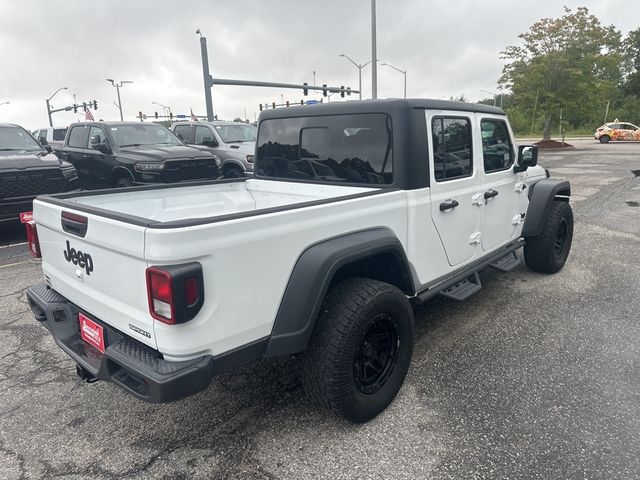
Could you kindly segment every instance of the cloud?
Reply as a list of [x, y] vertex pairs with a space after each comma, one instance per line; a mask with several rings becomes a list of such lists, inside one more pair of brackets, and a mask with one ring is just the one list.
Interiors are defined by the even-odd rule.
[[[51, 100], [56, 107], [72, 104], [74, 93], [79, 101], [99, 100], [98, 118], [117, 119], [116, 91], [104, 78], [135, 81], [121, 90], [125, 118], [133, 120], [139, 110], [152, 115], [158, 108], [153, 101], [172, 106], [173, 113], [205, 112], [200, 52], [196, 28], [200, 28], [208, 39], [210, 65], [214, 77], [312, 84], [315, 70], [317, 84], [358, 87], [358, 70], [339, 54], [343, 52], [362, 64], [371, 59], [370, 0], [308, 2], [277, 0], [194, 1], [178, 2], [163, 0], [124, 1], [34, 0], [27, 2], [7, 2], [0, 5], [0, 36], [2, 73], [0, 102], [10, 100], [12, 104], [0, 106], [0, 121], [12, 121], [33, 129], [47, 124], [44, 100], [62, 85], [70, 87]], [[408, 96], [437, 98], [462, 95], [474, 101], [486, 96], [480, 90], [494, 90], [503, 65], [497, 56], [504, 47], [517, 42], [517, 36], [541, 17], [562, 15], [562, 6], [553, 0], [529, 1], [494, 0], [490, 3], [467, 0], [440, 2], [413, 0], [377, 0], [378, 60], [407, 70]], [[258, 114], [258, 104], [302, 99], [301, 91], [222, 86], [213, 88], [214, 108], [221, 118]], [[571, 8], [584, 4], [606, 24], [612, 23], [624, 31], [637, 27], [623, 10], [614, 8], [612, 0], [567, 2]], [[378, 64], [378, 97], [403, 96], [403, 75]], [[363, 68], [363, 89], [365, 98], [371, 95], [371, 66]], [[54, 114], [54, 124], [68, 124], [78, 117], [71, 113]]]

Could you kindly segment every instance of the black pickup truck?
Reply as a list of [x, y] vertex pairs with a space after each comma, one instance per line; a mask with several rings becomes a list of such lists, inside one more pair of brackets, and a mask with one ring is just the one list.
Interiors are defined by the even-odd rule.
[[21, 127], [13, 124], [0, 123], [0, 222], [18, 220], [20, 212], [32, 211], [32, 201], [37, 195], [67, 192], [78, 188], [78, 178], [75, 168], [67, 162], [61, 161], [57, 156], [52, 154], [49, 146], [41, 146], [31, 134]]
[[70, 125], [60, 154], [77, 169], [81, 185], [85, 189], [120, 187], [126, 187], [136, 184], [180, 182], [190, 180], [216, 179], [219, 174], [219, 160], [215, 155], [186, 145], [165, 127], [152, 123], [122, 122], [87, 122]]

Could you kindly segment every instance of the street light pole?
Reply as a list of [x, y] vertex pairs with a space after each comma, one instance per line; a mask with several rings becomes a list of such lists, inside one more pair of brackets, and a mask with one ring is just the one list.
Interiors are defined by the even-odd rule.
[[485, 90], [479, 90], [482, 92], [490, 94], [492, 97], [493, 95], [493, 106], [496, 106], [496, 98], [497, 94], [496, 93]]
[[359, 72], [359, 100], [362, 100], [362, 69], [372, 62], [370, 61], [369, 61], [364, 64], [359, 64], [355, 62], [355, 61], [345, 54], [343, 53], [338, 56], [340, 56], [345, 58], [348, 60], [354, 65], [358, 68]]
[[604, 121], [603, 123], [606, 124], [607, 122], [607, 118], [609, 110], [611, 99], [612, 101], [613, 97], [608, 100], [605, 112]]
[[50, 127], [53, 127], [50, 108], [50, 101], [56, 94], [62, 90], [65, 90], [69, 88], [67, 87], [62, 87], [57, 90], [48, 98], [46, 100], [47, 113]]
[[371, 22], [372, 44], [372, 57], [371, 61], [372, 65], [372, 99], [377, 99], [377, 59], [376, 36], [376, 0], [371, 0]]
[[406, 90], [407, 82], [407, 71], [396, 67], [390, 64], [386, 63], [382, 63], [381, 65], [385, 65], [403, 74], [404, 76], [404, 98], [406, 98], [407, 88]]
[[162, 104], [158, 102], [152, 101], [152, 104], [155, 104], [162, 107], [165, 111], [165, 114], [170, 117], [171, 115], [171, 110], [170, 106], [167, 106]]
[[120, 88], [125, 84], [129, 83], [133, 83], [133, 81], [123, 81], [117, 82], [112, 79], [107, 79], [105, 80], [109, 82], [113, 85], [112, 86], [116, 88], [117, 92], [118, 102], [118, 106], [120, 114], [120, 118], [122, 122], [123, 121], [123, 117], [121, 99], [119, 89]]

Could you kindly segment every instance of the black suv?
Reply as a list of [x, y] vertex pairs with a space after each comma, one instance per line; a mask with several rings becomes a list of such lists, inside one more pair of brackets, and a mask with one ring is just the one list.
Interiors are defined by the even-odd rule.
[[58, 193], [70, 191], [78, 188], [78, 178], [75, 168], [67, 162], [61, 161], [57, 156], [52, 154], [49, 146], [42, 147], [29, 132], [17, 125], [0, 123], [0, 222], [18, 220], [20, 212], [32, 211], [32, 201], [37, 195]]
[[66, 136], [64, 146], [60, 151], [64, 159], [73, 164], [77, 169], [82, 187], [88, 189], [118, 187], [125, 187], [137, 184], [213, 179], [219, 177], [219, 159], [214, 155], [186, 145], [165, 127], [152, 123], [122, 122], [90, 122], [71, 125]]

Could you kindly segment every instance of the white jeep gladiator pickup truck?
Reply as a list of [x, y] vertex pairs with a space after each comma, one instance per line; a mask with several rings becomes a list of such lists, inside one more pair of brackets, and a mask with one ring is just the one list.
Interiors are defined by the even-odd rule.
[[272, 110], [261, 114], [256, 147], [254, 179], [234, 179], [41, 196], [34, 201], [34, 223], [28, 225], [29, 246], [34, 256], [41, 256], [45, 282], [32, 286], [26, 294], [36, 318], [51, 332], [57, 344], [76, 362], [80, 378], [110, 380], [141, 400], [167, 403], [205, 390], [215, 375], [259, 358], [299, 354], [303, 384], [312, 401], [355, 423], [374, 418], [395, 398], [409, 369], [414, 339], [414, 308], [439, 294], [461, 301], [480, 289], [479, 271], [490, 266], [506, 272], [519, 264], [519, 249], [530, 269], [553, 274], [564, 266], [572, 242], [573, 222], [568, 182], [548, 178], [548, 172], [537, 165], [537, 147], [517, 146], [503, 110], [485, 105], [417, 99], [360, 101]]

